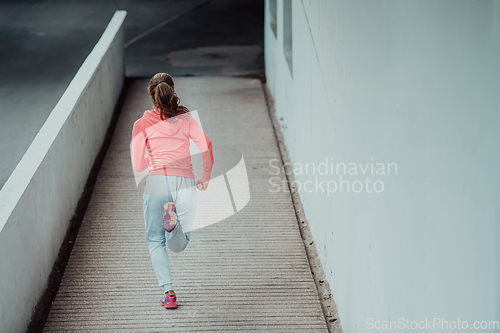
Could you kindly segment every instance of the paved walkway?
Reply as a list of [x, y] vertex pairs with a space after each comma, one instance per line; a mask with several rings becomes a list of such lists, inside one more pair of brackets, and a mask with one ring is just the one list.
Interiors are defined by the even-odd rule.
[[178, 310], [166, 310], [158, 303], [162, 295], [152, 268], [144, 235], [144, 225], [142, 213], [142, 194], [136, 189], [130, 161], [129, 147], [132, 125], [150, 105], [146, 90], [147, 80], [139, 80], [132, 82], [110, 147], [98, 177], [97, 183], [67, 266], [62, 282], [45, 327], [45, 332], [99, 331], [118, 332], [195, 332], [208, 331], [327, 332], [317, 293], [297, 224], [289, 192], [270, 193], [273, 187], [269, 184], [270, 160], [280, 158], [260, 83], [256, 80], [218, 77], [206, 78], [177, 78], [176, 87], [184, 105], [199, 110], [202, 126], [213, 142], [213, 146], [237, 149], [243, 153], [248, 174], [251, 198], [247, 206], [227, 219], [192, 232], [190, 244], [182, 253], [169, 253], [175, 290], [178, 296]]

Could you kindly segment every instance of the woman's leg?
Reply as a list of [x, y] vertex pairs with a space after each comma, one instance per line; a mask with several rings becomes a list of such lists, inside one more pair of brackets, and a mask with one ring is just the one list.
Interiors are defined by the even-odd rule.
[[165, 246], [166, 239], [165, 234], [165, 230], [162, 225], [162, 220], [164, 211], [163, 208], [164, 203], [169, 199], [166, 195], [158, 195], [144, 194], [144, 204], [143, 204], [146, 234], [146, 239], [149, 250], [153, 268], [156, 274], [158, 280], [159, 286], [163, 286], [165, 292], [173, 289], [168, 257]]
[[179, 252], [185, 249], [190, 239], [190, 230], [194, 219], [196, 207], [196, 193], [195, 180], [191, 178], [168, 176], [169, 186], [172, 191], [172, 197], [176, 207], [176, 211], [178, 218], [178, 223], [174, 230], [170, 232], [166, 232], [167, 246], [174, 252]]

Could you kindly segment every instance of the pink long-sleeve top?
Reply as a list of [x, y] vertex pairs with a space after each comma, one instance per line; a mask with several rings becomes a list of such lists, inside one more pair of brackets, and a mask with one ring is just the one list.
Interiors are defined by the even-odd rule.
[[189, 148], [191, 138], [200, 150], [202, 154], [203, 166], [203, 173], [200, 180], [205, 183], [209, 182], [211, 173], [213, 166], [213, 154], [211, 141], [201, 128], [194, 117], [189, 112], [169, 120], [162, 120], [158, 110], [147, 110], [141, 118], [134, 123], [131, 145], [131, 154], [133, 166], [136, 171], [140, 172], [148, 168], [149, 174], [156, 174], [178, 176], [190, 178], [195, 178], [191, 161], [191, 156]]

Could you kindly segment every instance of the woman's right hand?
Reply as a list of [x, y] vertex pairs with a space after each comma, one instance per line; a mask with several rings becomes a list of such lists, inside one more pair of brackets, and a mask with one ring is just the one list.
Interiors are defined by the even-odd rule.
[[202, 191], [206, 190], [208, 187], [208, 183], [204, 183], [200, 180], [199, 179], [196, 183], [197, 188]]

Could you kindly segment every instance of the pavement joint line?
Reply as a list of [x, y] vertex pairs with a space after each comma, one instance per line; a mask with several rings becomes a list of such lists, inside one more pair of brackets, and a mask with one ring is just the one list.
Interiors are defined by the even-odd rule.
[[153, 32], [166, 25], [176, 20], [184, 15], [189, 13], [213, 1], [214, 0], [205, 0], [203, 1], [202, 1], [196, 5], [176, 15], [153, 27], [133, 38], [127, 42], [125, 43], [124, 47], [126, 48]]
[[223, 174], [223, 175], [228, 192], [231, 202], [233, 209], [234, 214], [236, 214], [238, 211], [236, 207], [236, 206], [233, 195], [229, 181], [226, 173]]

